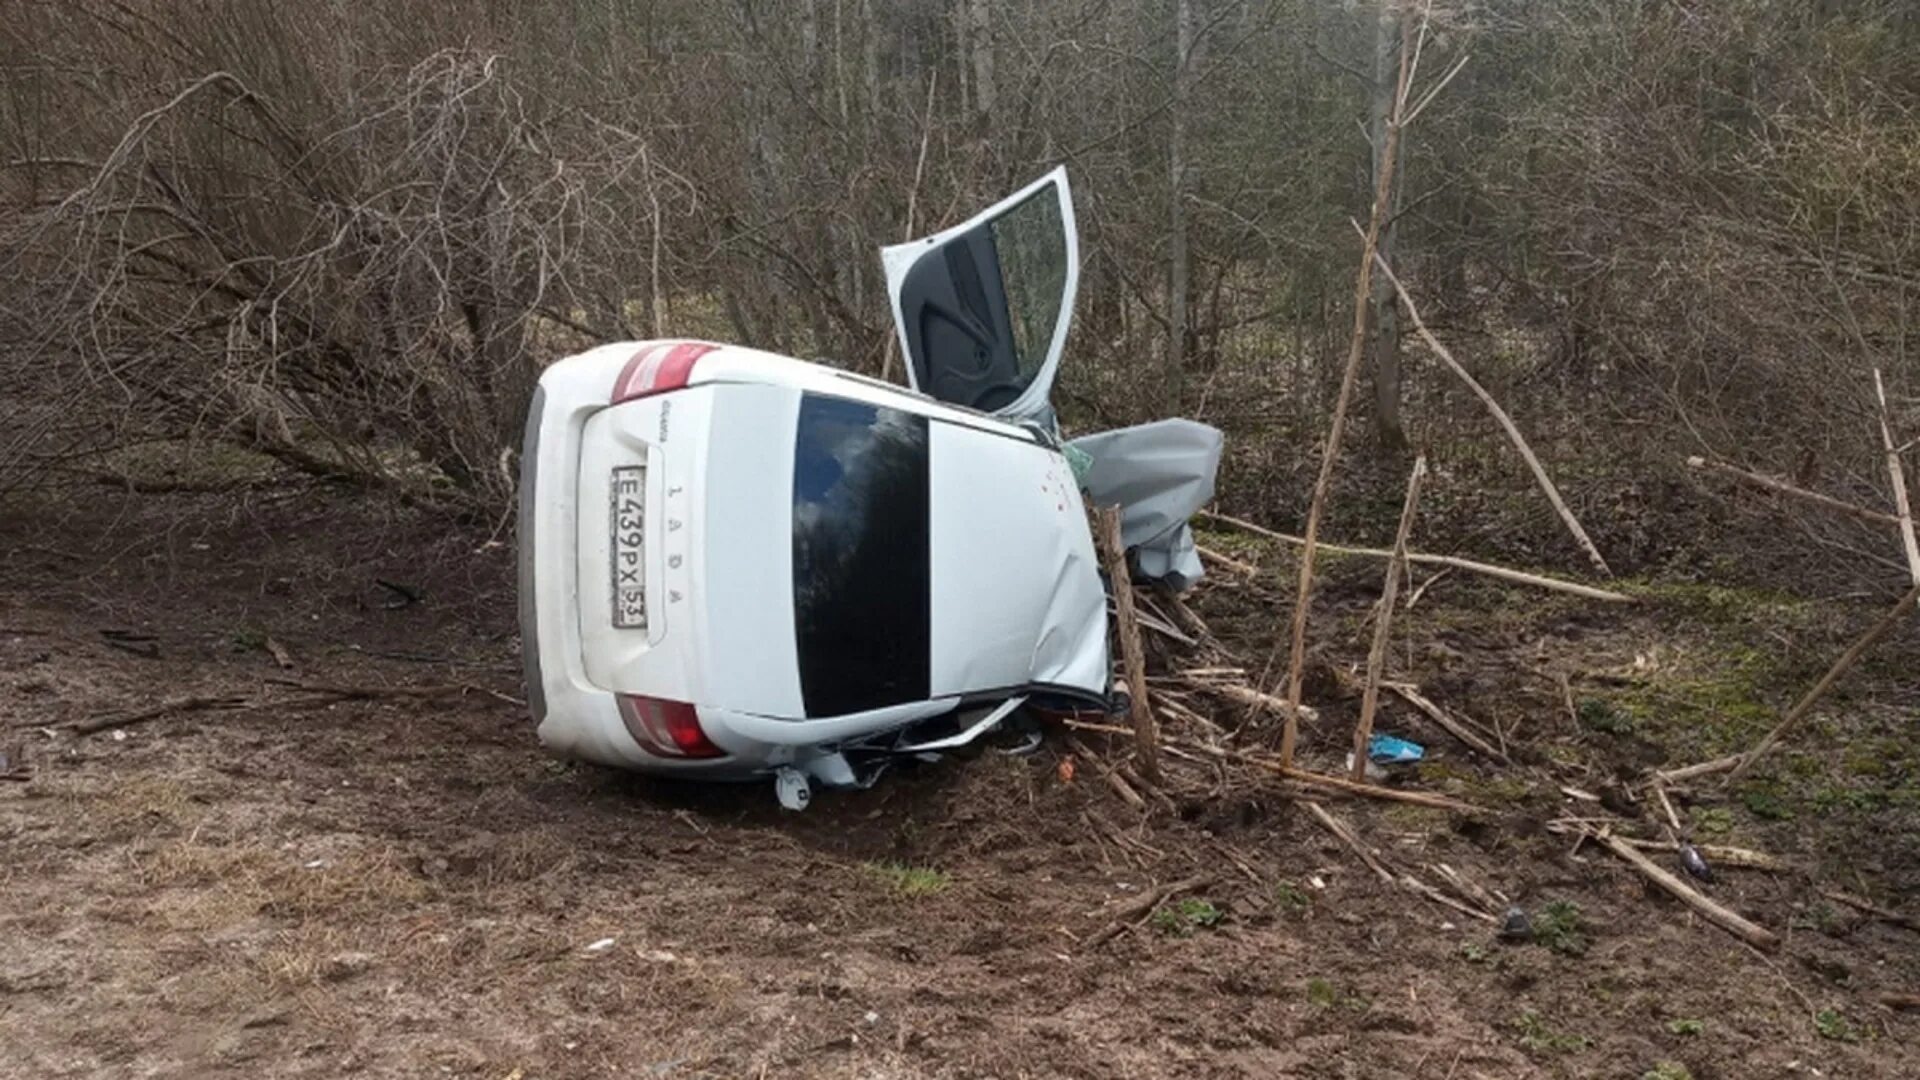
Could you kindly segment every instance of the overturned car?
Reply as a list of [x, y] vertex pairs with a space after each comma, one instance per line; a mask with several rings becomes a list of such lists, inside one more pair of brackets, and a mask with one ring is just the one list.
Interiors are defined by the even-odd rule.
[[784, 805], [806, 806], [812, 787], [868, 784], [891, 760], [955, 748], [998, 726], [1024, 704], [1066, 709], [1105, 708], [1110, 692], [1106, 599], [1082, 494], [1123, 505], [1126, 538], [1152, 574], [1183, 584], [1198, 575], [1184, 516], [1210, 496], [1219, 433], [1181, 420], [1089, 437], [1085, 451], [1059, 441], [1047, 399], [1064, 347], [1078, 276], [1078, 247], [1066, 174], [1059, 169], [968, 222], [882, 253], [912, 390], [752, 348], [684, 341], [610, 344], [560, 361], [543, 373], [528, 419], [521, 467], [520, 618], [528, 691], [541, 742], [564, 757], [658, 773], [731, 780], [771, 775]]

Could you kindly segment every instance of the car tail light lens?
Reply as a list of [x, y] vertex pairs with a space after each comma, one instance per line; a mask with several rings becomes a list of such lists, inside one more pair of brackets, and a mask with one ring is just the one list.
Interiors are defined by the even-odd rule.
[[637, 695], [619, 694], [616, 699], [623, 722], [629, 732], [646, 751], [657, 756], [680, 758], [712, 758], [724, 756], [724, 752], [708, 739], [700, 725], [695, 707], [690, 704]]
[[687, 385], [697, 360], [702, 356], [715, 350], [716, 346], [693, 342], [669, 342], [651, 344], [641, 349], [626, 363], [615, 382], [610, 403], [616, 404], [650, 395], [683, 388]]

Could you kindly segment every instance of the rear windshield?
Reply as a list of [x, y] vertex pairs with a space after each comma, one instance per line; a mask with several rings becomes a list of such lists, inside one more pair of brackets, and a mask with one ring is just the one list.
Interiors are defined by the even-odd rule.
[[799, 410], [793, 492], [793, 570], [797, 648], [805, 712], [808, 717], [834, 716], [927, 699], [930, 680], [930, 554], [928, 420], [919, 414], [832, 397], [805, 393]]

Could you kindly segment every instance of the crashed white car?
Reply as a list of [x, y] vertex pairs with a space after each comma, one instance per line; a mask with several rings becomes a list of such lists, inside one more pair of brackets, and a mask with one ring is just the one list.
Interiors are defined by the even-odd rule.
[[528, 690], [541, 742], [562, 756], [652, 772], [722, 779], [771, 774], [786, 805], [805, 806], [812, 784], [864, 784], [892, 757], [956, 747], [994, 726], [1023, 701], [1104, 708], [1109, 690], [1106, 601], [1079, 483], [1055, 433], [1047, 396], [1059, 365], [1078, 279], [1077, 241], [1066, 173], [1059, 169], [968, 222], [882, 253], [913, 391], [824, 366], [737, 346], [681, 341], [610, 344], [560, 361], [543, 374], [530, 411], [521, 466], [520, 615]]

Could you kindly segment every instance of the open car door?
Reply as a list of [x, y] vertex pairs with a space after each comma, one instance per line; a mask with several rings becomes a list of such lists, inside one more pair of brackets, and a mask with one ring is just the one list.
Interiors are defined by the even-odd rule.
[[1050, 422], [1048, 401], [1068, 332], [1079, 274], [1077, 233], [1065, 167], [1060, 167], [966, 222], [925, 238], [882, 249], [882, 258], [911, 386], [939, 400], [1010, 418]]

